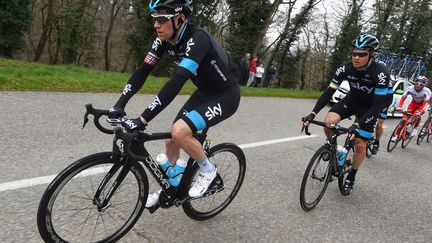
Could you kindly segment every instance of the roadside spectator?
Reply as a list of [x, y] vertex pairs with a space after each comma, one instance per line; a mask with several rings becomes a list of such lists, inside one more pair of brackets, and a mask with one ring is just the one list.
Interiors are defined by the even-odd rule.
[[267, 76], [266, 81], [264, 86], [267, 87], [272, 87], [272, 80], [273, 80], [276, 73], [276, 68], [274, 64], [272, 64], [267, 70]]
[[241, 74], [240, 85], [245, 85], [247, 82], [249, 76], [250, 60], [250, 53], [246, 53], [244, 57], [242, 58], [240, 62], [241, 70]]
[[252, 61], [250, 63], [249, 74], [249, 78], [247, 82], [247, 85], [248, 87], [251, 86], [251, 85], [254, 80], [255, 75], [256, 71], [256, 65], [258, 58], [256, 57], [254, 57]]
[[264, 74], [264, 67], [262, 63], [257, 67], [255, 77], [255, 79], [253, 87], [257, 87], [262, 86], [261, 82], [263, 74]]

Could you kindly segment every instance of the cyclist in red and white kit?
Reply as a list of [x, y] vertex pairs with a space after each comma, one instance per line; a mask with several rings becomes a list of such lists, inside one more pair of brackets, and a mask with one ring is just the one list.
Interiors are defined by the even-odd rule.
[[[429, 88], [425, 87], [428, 83], [428, 79], [424, 76], [418, 76], [415, 81], [415, 85], [407, 89], [401, 98], [399, 104], [399, 108], [402, 107], [407, 97], [410, 95], [412, 96], [412, 100], [410, 104], [409, 104], [406, 111], [418, 117], [417, 123], [414, 124], [414, 128], [410, 136], [416, 136], [418, 132], [417, 128], [419, 125], [421, 120], [421, 116], [425, 111], [427, 107], [430, 100], [431, 95], [431, 91]], [[408, 119], [408, 115], [404, 113], [403, 118], [406, 123]]]

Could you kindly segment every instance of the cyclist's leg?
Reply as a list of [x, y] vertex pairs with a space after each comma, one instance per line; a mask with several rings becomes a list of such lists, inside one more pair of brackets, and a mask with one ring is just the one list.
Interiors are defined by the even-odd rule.
[[172, 127], [172, 139], [174, 143], [178, 145], [193, 158], [196, 160], [204, 159], [204, 153], [201, 145], [195, 137], [193, 137], [193, 133], [215, 125], [226, 119], [235, 113], [238, 107], [240, 99], [240, 94], [239, 89], [237, 86], [228, 90], [217, 93], [210, 94], [206, 94], [202, 92], [196, 91], [180, 111]]
[[240, 101], [240, 91], [238, 86], [217, 93], [207, 94], [200, 92], [196, 93], [193, 102], [188, 102], [188, 107], [183, 107], [187, 112], [182, 115], [172, 126], [172, 141], [179, 146], [197, 162], [200, 168], [200, 176], [194, 184], [189, 192], [190, 197], [194, 197], [201, 196], [206, 190], [216, 176], [216, 170], [214, 165], [209, 161], [204, 152], [201, 144], [193, 135], [193, 133], [215, 125], [233, 115], [237, 109]]
[[[351, 116], [353, 113], [349, 107], [349, 103], [347, 99], [343, 99], [333, 106], [328, 113], [324, 121], [326, 123], [332, 124], [336, 124], [340, 122], [342, 120]], [[324, 128], [324, 131], [328, 139], [329, 138], [330, 138], [332, 134], [332, 132], [330, 129]]]
[[[373, 116], [367, 119], [365, 123], [361, 123], [360, 125], [358, 134], [356, 134], [352, 168], [345, 181], [344, 187], [342, 191], [342, 195], [349, 195], [352, 191], [355, 184], [356, 174], [364, 160], [366, 156], [366, 149], [367, 141], [373, 137], [374, 131], [374, 125], [376, 124], [377, 116]], [[361, 117], [366, 110], [361, 108], [359, 113], [357, 113], [357, 117]]]
[[[196, 90], [187, 101], [180, 110], [175, 118], [173, 122], [173, 126], [183, 115], [188, 114], [188, 111], [192, 111], [196, 104], [200, 104], [204, 102], [204, 100], [200, 94], [201, 93], [197, 90]], [[180, 155], [180, 145], [176, 143], [175, 143], [173, 139], [168, 139], [165, 141], [166, 151], [167, 157], [168, 157], [170, 161], [177, 161]], [[180, 128], [188, 130], [187, 129], [189, 128], [185, 128], [179, 124]]]

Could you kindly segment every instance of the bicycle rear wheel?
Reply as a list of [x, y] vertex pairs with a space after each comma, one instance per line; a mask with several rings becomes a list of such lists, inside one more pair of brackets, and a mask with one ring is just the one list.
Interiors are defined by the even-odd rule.
[[310, 161], [306, 169], [302, 180], [300, 192], [300, 205], [304, 211], [309, 211], [316, 207], [319, 202], [322, 198], [331, 179], [332, 175], [332, 166], [331, 160], [335, 159], [335, 156], [333, 155], [329, 145], [324, 145], [318, 149], [313, 156]]
[[[183, 209], [187, 216], [196, 220], [206, 220], [211, 218], [222, 212], [232, 201], [235, 197], [240, 189], [244, 179], [246, 170], [246, 161], [244, 153], [237, 145], [229, 143], [222, 143], [210, 148], [208, 154], [208, 158], [217, 166], [218, 174], [217, 176], [207, 191], [202, 197], [196, 198], [191, 198], [182, 204]], [[187, 184], [192, 185], [193, 179], [198, 177], [198, 172], [199, 168], [197, 165], [196, 170], [192, 172], [191, 181]]]
[[397, 135], [397, 133], [396, 133], [399, 128], [403, 126], [400, 122], [393, 131], [389, 139], [387, 146], [387, 150], [388, 152], [392, 152], [395, 147], [396, 147], [400, 140]]
[[[111, 168], [119, 163], [111, 159], [112, 152], [105, 152], [88, 156], [75, 162], [61, 172], [51, 183], [43, 195], [38, 208], [37, 221], [39, 232], [45, 242], [115, 242], [128, 232], [136, 222], [143, 211], [148, 193], [148, 183], [146, 173], [139, 164], [134, 164], [121, 184], [117, 189], [106, 207], [101, 210], [97, 209], [97, 202], [94, 198], [96, 191]], [[120, 170], [120, 168], [107, 182], [101, 190], [100, 200], [102, 201], [109, 191]]]

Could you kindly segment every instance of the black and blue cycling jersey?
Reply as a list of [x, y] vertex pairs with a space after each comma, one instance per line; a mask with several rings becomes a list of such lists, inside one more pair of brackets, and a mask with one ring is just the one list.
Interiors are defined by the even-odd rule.
[[[238, 85], [240, 73], [229, 55], [219, 43], [204, 29], [186, 22], [184, 27], [177, 41], [174, 45], [166, 41], [162, 41], [157, 37], [154, 42], [151, 49], [146, 56], [142, 65], [134, 72], [125, 88], [123, 93], [116, 105], [124, 107], [130, 98], [141, 88], [150, 72], [160, 59], [165, 53], [176, 63], [176, 67], [172, 74], [170, 79], [155, 97], [152, 103], [141, 115], [148, 123], [151, 120], [169, 104], [180, 91], [185, 82], [189, 79], [194, 83], [197, 88], [200, 97], [209, 96], [213, 97], [212, 101], [207, 104], [205, 99], [199, 99], [192, 97], [197, 103], [200, 100], [201, 103], [187, 106], [191, 109], [195, 106], [204, 105], [208, 106], [199, 108], [201, 113], [196, 110], [188, 110], [189, 118], [195, 126], [196, 130], [204, 127], [214, 125], [213, 123], [220, 119], [214, 119], [213, 115], [217, 115], [222, 120], [230, 116], [236, 111], [239, 104], [240, 94]], [[206, 110], [216, 110], [221, 109], [225, 111], [220, 114], [212, 113], [212, 116], [206, 116]], [[218, 93], [224, 99], [219, 100], [215, 99]], [[231, 95], [224, 95], [228, 90], [232, 90]]]

